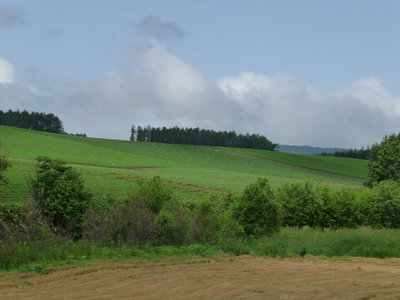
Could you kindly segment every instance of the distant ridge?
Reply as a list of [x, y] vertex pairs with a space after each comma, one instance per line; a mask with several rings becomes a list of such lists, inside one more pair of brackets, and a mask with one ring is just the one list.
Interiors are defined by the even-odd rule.
[[336, 151], [344, 151], [349, 149], [343, 148], [327, 148], [319, 147], [307, 146], [287, 145], [279, 145], [279, 147], [276, 151], [280, 152], [296, 154], [301, 154], [314, 155], [324, 153], [333, 153]]

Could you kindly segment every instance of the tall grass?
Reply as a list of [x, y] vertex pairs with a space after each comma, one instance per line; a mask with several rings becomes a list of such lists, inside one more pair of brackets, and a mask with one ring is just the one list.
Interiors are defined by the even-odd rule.
[[341, 257], [345, 256], [358, 257], [374, 257], [379, 258], [400, 257], [400, 230], [388, 229], [373, 229], [365, 227], [357, 229], [324, 230], [308, 228], [301, 229], [291, 228], [283, 228], [280, 233], [273, 236], [256, 239], [250, 239], [240, 243], [237, 241], [220, 245], [222, 250], [238, 255], [243, 254], [250, 254], [264, 256], [280, 257], [301, 256], [307, 255], [333, 257]]
[[235, 255], [251, 255], [271, 257], [301, 257], [307, 255], [331, 257], [353, 257], [400, 258], [400, 230], [386, 229], [373, 229], [365, 227], [357, 229], [325, 230], [306, 228], [302, 229], [290, 228], [285, 228], [273, 236], [267, 236], [256, 239], [247, 239], [224, 242], [214, 245], [191, 244], [178, 247], [172, 246], [161, 246], [157, 247], [147, 246], [140, 248], [136, 245], [130, 246], [122, 244], [116, 245], [100, 246], [84, 241], [64, 243], [53, 239], [30, 244], [24, 243], [18, 243], [11, 245], [0, 245], [0, 270], [13, 270], [42, 272], [47, 266], [51, 266], [81, 262], [97, 259], [153, 259], [165, 257], [188, 257], [192, 256], [209, 257], [224, 253]]

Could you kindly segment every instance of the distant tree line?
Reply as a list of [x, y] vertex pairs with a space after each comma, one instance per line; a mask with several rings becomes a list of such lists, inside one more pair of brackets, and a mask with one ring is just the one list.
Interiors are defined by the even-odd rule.
[[10, 126], [15, 127], [28, 129], [42, 131], [57, 133], [64, 133], [64, 130], [62, 122], [58, 117], [51, 113], [48, 114], [40, 112], [29, 112], [25, 110], [21, 112], [20, 110], [14, 111], [10, 110], [6, 112], [0, 111], [0, 125]]
[[268, 150], [274, 151], [276, 149], [277, 145], [268, 140], [265, 136], [254, 134], [238, 134], [234, 131], [217, 131], [205, 129], [193, 128], [180, 128], [176, 126], [169, 128], [164, 127], [160, 128], [156, 128], [148, 126], [143, 127], [139, 126], [135, 127], [134, 124], [131, 129], [130, 141], [155, 142], [177, 144], [203, 145], [212, 146], [235, 147]]
[[361, 149], [351, 149], [340, 151], [336, 151], [333, 153], [325, 153], [327, 152], [322, 153], [323, 156], [327, 156], [344, 157], [351, 158], [364, 159], [368, 159], [369, 154], [370, 152], [370, 150], [369, 145], [365, 150], [363, 146]]

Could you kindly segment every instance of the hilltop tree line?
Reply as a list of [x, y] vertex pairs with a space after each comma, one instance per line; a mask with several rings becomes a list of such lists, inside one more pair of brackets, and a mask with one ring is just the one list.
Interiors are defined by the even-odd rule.
[[327, 152], [322, 153], [323, 156], [327, 156], [344, 157], [351, 158], [364, 159], [368, 159], [369, 154], [370, 152], [370, 150], [369, 145], [366, 149], [363, 147], [360, 149], [351, 149], [340, 151], [336, 151], [333, 153], [325, 153]]
[[203, 145], [210, 146], [234, 147], [269, 150], [274, 151], [278, 145], [271, 142], [264, 136], [256, 134], [238, 134], [234, 131], [217, 131], [205, 129], [193, 128], [180, 128], [176, 126], [169, 128], [163, 127], [156, 128], [148, 126], [143, 127], [139, 126], [135, 127], [134, 124], [131, 129], [130, 141], [153, 142], [177, 144]]
[[15, 127], [34, 130], [50, 132], [57, 133], [65, 133], [62, 122], [58, 117], [51, 113], [47, 114], [42, 112], [29, 112], [25, 110], [21, 112], [20, 110], [14, 111], [10, 110], [6, 112], [0, 111], [0, 125], [10, 126]]

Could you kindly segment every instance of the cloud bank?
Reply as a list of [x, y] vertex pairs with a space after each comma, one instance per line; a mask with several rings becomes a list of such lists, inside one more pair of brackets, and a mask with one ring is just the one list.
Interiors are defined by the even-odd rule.
[[54, 81], [33, 77], [23, 82], [13, 82], [12, 72], [5, 72], [7, 64], [0, 60], [0, 72], [3, 84], [0, 84], [0, 109], [33, 109], [57, 114], [64, 122], [65, 129], [69, 132], [86, 132], [89, 136], [124, 139], [129, 139], [130, 125], [175, 126], [196, 126], [221, 130], [234, 130], [241, 133], [260, 133], [277, 143], [333, 147], [362, 147], [380, 141], [384, 135], [399, 131], [400, 125], [400, 99], [390, 95], [378, 78], [374, 77], [363, 78], [347, 87], [325, 90], [306, 83], [290, 73], [281, 73], [273, 77], [246, 72], [233, 76], [222, 78], [216, 82], [207, 81], [201, 72], [167, 51], [163, 45], [154, 42], [150, 48], [132, 53], [137, 62], [136, 67], [111, 70], [97, 78], [89, 80], [69, 79]]

